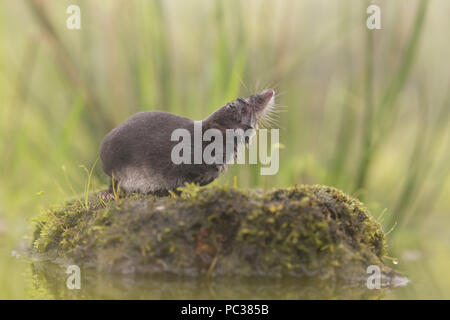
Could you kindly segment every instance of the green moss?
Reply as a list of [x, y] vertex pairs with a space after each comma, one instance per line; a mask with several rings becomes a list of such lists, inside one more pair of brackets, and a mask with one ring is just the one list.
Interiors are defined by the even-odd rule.
[[52, 208], [37, 219], [33, 240], [33, 250], [49, 260], [62, 260], [85, 267], [111, 272], [156, 274], [165, 273], [189, 276], [207, 275], [212, 276], [318, 276], [323, 279], [366, 277], [366, 267], [375, 263], [386, 273], [394, 272], [381, 261], [386, 251], [385, 236], [380, 226], [370, 215], [359, 201], [332, 187], [303, 185], [285, 189], [278, 189], [265, 194], [259, 191], [214, 186], [203, 188], [193, 185], [189, 185], [168, 197], [132, 195], [102, 204], [95, 193], [89, 197], [89, 210], [74, 200], [61, 209]]

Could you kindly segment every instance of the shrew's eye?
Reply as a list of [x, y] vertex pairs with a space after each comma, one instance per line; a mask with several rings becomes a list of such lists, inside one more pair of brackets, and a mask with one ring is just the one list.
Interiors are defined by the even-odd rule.
[[247, 112], [246, 108], [242, 108], [241, 110], [241, 114], [246, 114]]

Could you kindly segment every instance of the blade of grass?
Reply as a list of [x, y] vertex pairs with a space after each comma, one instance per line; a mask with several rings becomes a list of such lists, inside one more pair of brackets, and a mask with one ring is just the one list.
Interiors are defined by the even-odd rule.
[[399, 95], [404, 86], [408, 76], [412, 68], [413, 62], [417, 52], [420, 38], [424, 25], [428, 4], [428, 0], [422, 0], [419, 4], [416, 14], [412, 30], [398, 71], [385, 93], [378, 109], [375, 113], [373, 123], [365, 123], [370, 125], [370, 129], [365, 131], [363, 139], [362, 152], [360, 157], [354, 189], [357, 190], [364, 189], [366, 185], [368, 173], [372, 164], [374, 158], [382, 140], [387, 135], [395, 117], [394, 116], [398, 108], [396, 102]]

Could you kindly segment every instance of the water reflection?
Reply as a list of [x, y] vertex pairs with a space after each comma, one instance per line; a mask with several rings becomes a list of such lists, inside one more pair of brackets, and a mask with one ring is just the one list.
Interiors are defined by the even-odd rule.
[[222, 278], [209, 280], [205, 279], [194, 279], [169, 276], [138, 276], [108, 275], [86, 270], [81, 270], [81, 290], [69, 290], [66, 286], [67, 275], [64, 267], [49, 262], [33, 262], [28, 276], [32, 280], [29, 289], [32, 298], [47, 299], [377, 299], [384, 298], [393, 288], [384, 288], [377, 290], [368, 290], [363, 282], [358, 282], [351, 284], [319, 279], [276, 279], [260, 278], [256, 279]]

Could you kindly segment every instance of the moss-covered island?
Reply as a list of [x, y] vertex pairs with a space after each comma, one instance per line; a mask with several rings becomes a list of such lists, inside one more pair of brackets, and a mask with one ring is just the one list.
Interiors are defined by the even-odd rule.
[[125, 274], [170, 275], [193, 277], [308, 277], [312, 276], [324, 279], [359, 281], [367, 279], [366, 267], [377, 264], [388, 279], [396, 273], [381, 260], [386, 253], [385, 236], [380, 226], [359, 201], [332, 187], [303, 185], [268, 192], [216, 186], [202, 187], [190, 185], [167, 197], [131, 195], [104, 203], [93, 193], [87, 201], [75, 200], [58, 209], [49, 209], [37, 219], [32, 242], [33, 252], [41, 258], [66, 264], [76, 264], [81, 267], [105, 272]]

